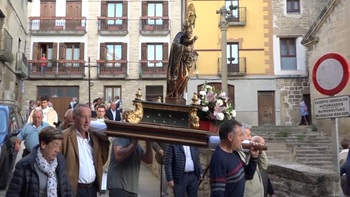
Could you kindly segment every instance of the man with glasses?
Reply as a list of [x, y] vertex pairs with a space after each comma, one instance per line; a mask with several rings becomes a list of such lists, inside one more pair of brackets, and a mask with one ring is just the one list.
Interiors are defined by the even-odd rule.
[[67, 166], [68, 178], [72, 187], [74, 195], [78, 197], [89, 196], [96, 197], [98, 191], [101, 195], [101, 187], [103, 166], [107, 160], [108, 156], [109, 146], [108, 138], [97, 133], [89, 130], [91, 118], [91, 111], [88, 105], [82, 104], [78, 104], [73, 110], [73, 126], [63, 131], [64, 135], [62, 143], [61, 151], [67, 161]]
[[97, 113], [96, 117], [91, 120], [96, 121], [104, 122], [104, 120], [108, 120], [109, 119], [105, 116], [106, 114], [106, 107], [103, 105], [101, 104], [97, 106], [96, 109], [96, 115]]

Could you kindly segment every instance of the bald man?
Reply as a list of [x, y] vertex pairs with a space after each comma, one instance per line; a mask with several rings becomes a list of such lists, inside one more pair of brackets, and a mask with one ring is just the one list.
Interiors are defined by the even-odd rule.
[[63, 122], [59, 125], [58, 130], [61, 131], [62, 131], [68, 128], [73, 125], [73, 109], [68, 109], [70, 110], [67, 110], [64, 116], [64, 118]]

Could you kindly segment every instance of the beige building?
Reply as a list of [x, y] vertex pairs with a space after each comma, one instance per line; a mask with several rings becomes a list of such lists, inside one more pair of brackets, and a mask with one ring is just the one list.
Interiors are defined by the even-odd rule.
[[[312, 80], [312, 72], [315, 64], [320, 57], [328, 53], [336, 53], [344, 57], [349, 63], [350, 59], [350, 53], [349, 49], [350, 41], [350, 22], [347, 18], [350, 11], [350, 2], [342, 0], [329, 0], [327, 4], [321, 12], [320, 12], [318, 17], [302, 40], [302, 44], [308, 48], [308, 60], [309, 74], [310, 83]], [[319, 129], [321, 129], [331, 136], [332, 128], [330, 119], [316, 120], [313, 116], [313, 120], [317, 125]], [[339, 118], [339, 132], [341, 136], [348, 136], [350, 125], [349, 118]], [[316, 90], [314, 85], [310, 85], [310, 90], [311, 100], [319, 98], [325, 98], [330, 96], [323, 95]], [[338, 95], [350, 95], [350, 88], [348, 84]]]
[[[63, 119], [63, 114], [68, 108], [69, 103], [73, 97], [77, 97], [80, 103], [92, 102], [97, 97], [103, 98], [108, 102], [112, 102], [117, 94], [123, 100], [123, 108], [131, 108], [133, 99], [138, 88], [142, 89], [143, 99], [155, 101], [158, 96], [165, 97], [166, 71], [171, 43], [174, 37], [181, 29], [182, 5], [180, 1], [110, 1], [99, 0], [95, 1], [83, 0], [70, 1], [66, 0], [46, 1], [34, 0], [28, 9], [29, 25], [29, 38], [26, 52], [30, 69], [28, 78], [25, 82], [25, 101], [40, 98], [40, 95], [46, 94], [50, 96], [50, 100], [59, 114], [59, 119]], [[43, 66], [46, 72], [41, 71]]]
[[[280, 111], [280, 121], [281, 125], [298, 125], [300, 121], [300, 115], [299, 111], [300, 101], [303, 99], [308, 106], [310, 106], [310, 93], [309, 74], [308, 70], [306, 48], [300, 43], [306, 33], [326, 4], [327, 0], [308, 1], [296, 0], [273, 0], [273, 42], [274, 50], [273, 54], [274, 58], [274, 68], [276, 80], [276, 89], [277, 93], [276, 104], [277, 111]], [[311, 106], [307, 109], [311, 114]]]
[[28, 2], [32, 2], [26, 0], [18, 1], [2, 0], [0, 3], [0, 99], [15, 100], [21, 103], [23, 101], [24, 87], [23, 79], [28, 76], [27, 59], [24, 53], [27, 44], [26, 40], [27, 34], [26, 26], [27, 28], [27, 10]]

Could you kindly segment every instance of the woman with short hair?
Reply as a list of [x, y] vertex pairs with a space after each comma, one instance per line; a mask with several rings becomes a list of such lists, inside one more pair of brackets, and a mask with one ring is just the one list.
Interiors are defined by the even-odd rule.
[[42, 129], [39, 135], [39, 144], [31, 151], [30, 155], [23, 158], [17, 163], [10, 185], [6, 194], [7, 197], [24, 196], [40, 197], [44, 196], [51, 197], [67, 197], [74, 196], [66, 174], [66, 161], [62, 154], [59, 153], [63, 138], [63, 134], [55, 128], [51, 126]]

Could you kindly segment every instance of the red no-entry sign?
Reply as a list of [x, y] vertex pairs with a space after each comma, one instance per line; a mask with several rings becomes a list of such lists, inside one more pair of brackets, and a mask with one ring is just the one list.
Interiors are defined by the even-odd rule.
[[313, 69], [312, 76], [312, 80], [315, 87], [321, 94], [332, 96], [337, 94], [345, 88], [348, 82], [349, 78], [349, 74], [350, 72], [348, 63], [346, 59], [342, 56], [338, 54], [334, 53], [330, 53], [325, 55], [318, 59]]

